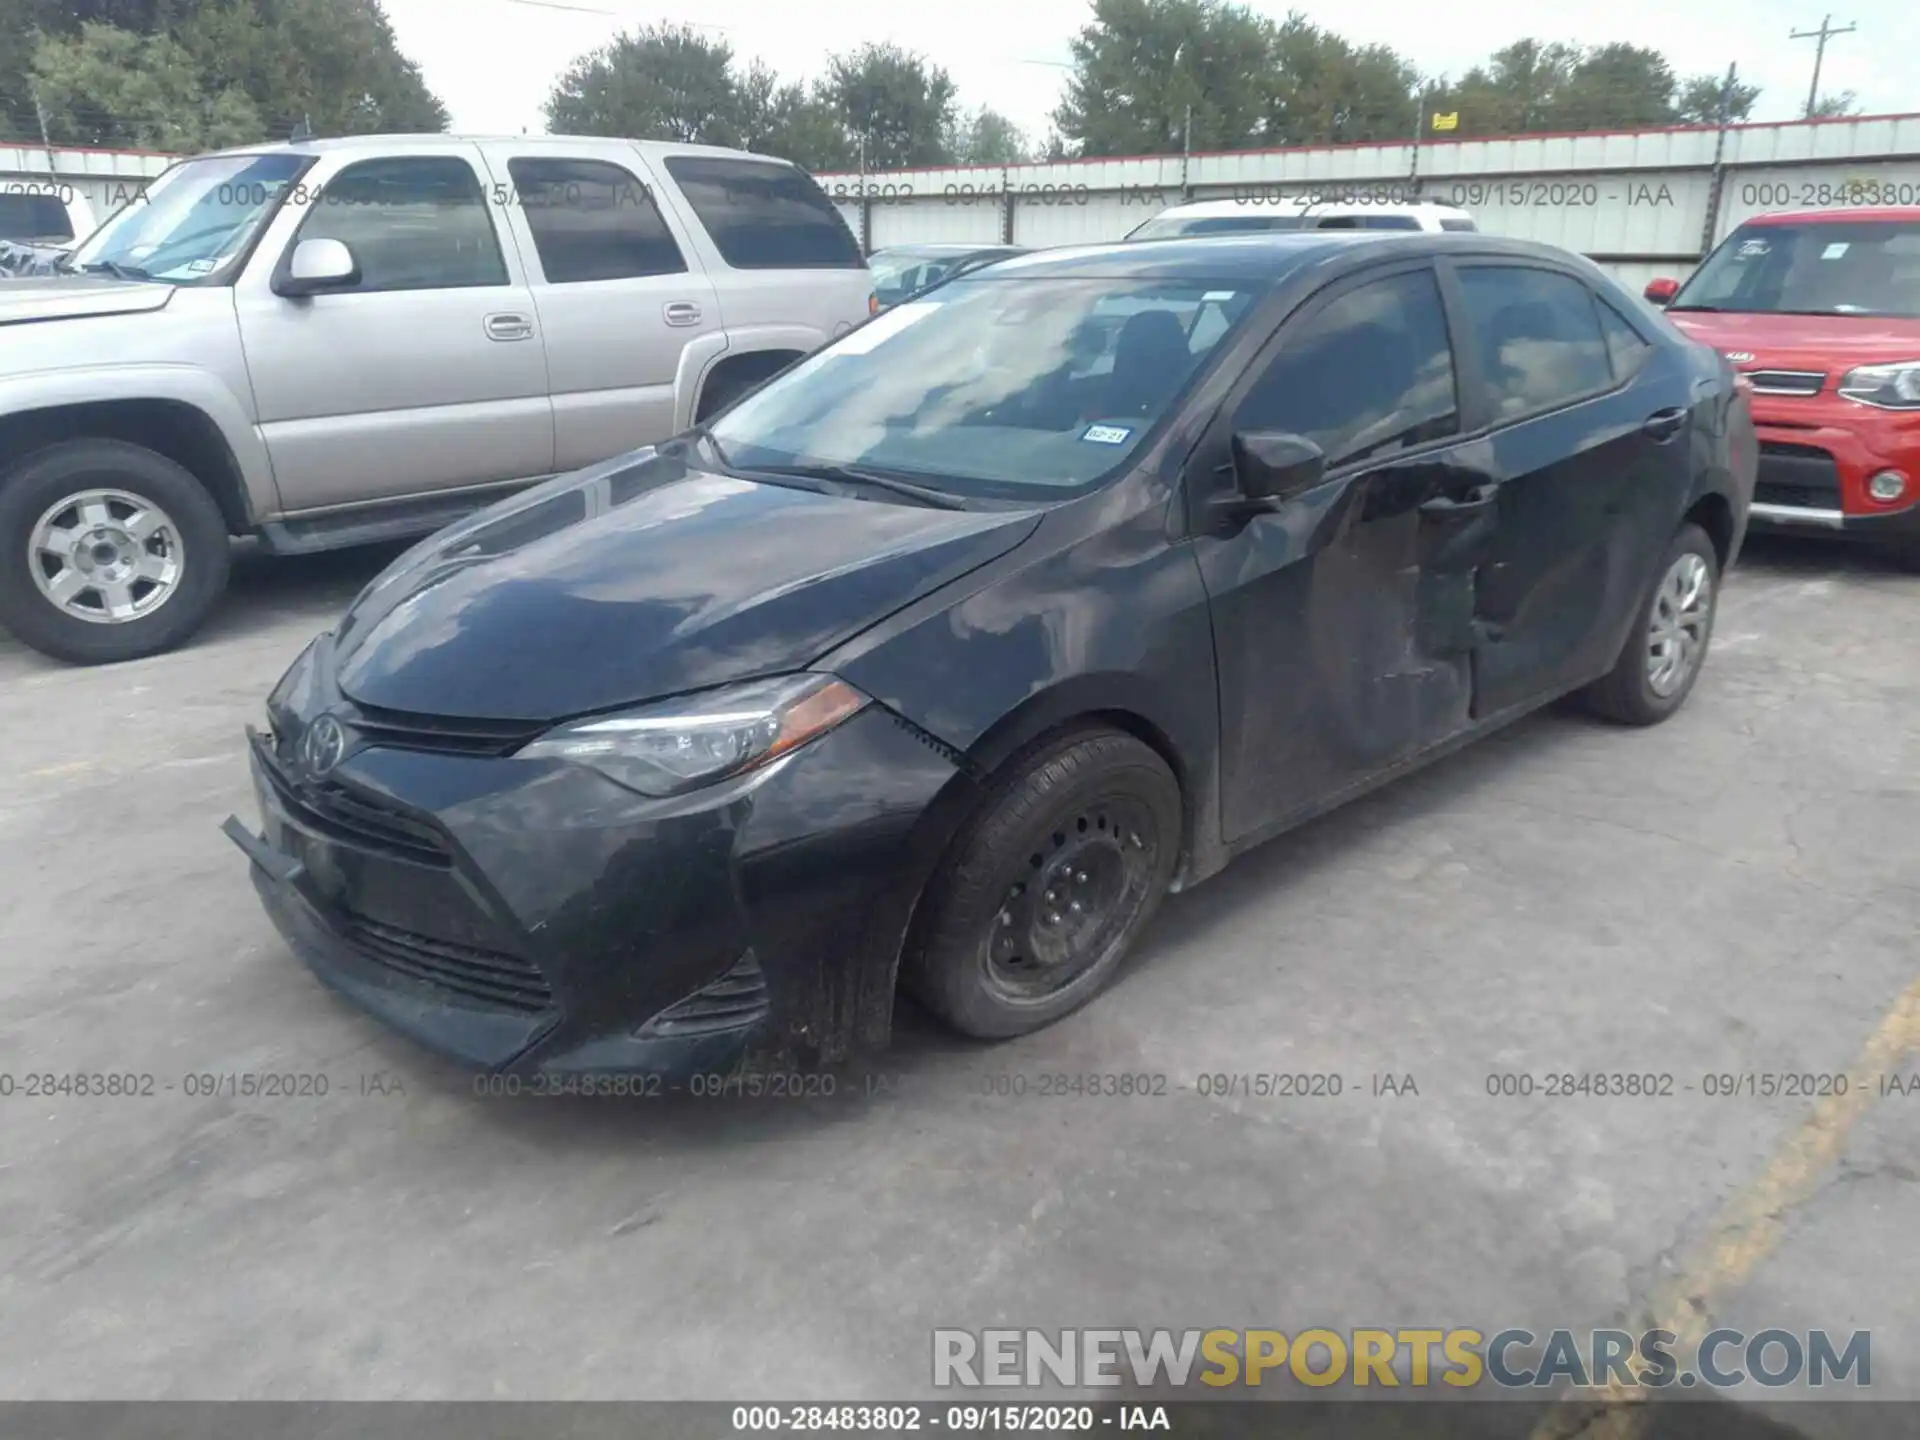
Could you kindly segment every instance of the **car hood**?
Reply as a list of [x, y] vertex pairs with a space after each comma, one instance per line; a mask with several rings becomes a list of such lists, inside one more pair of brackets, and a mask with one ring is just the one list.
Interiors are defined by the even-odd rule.
[[441, 532], [402, 556], [357, 599], [334, 636], [334, 670], [342, 693], [362, 705], [436, 716], [551, 721], [735, 681], [799, 669], [887, 615], [1012, 549], [1036, 529], [1038, 510], [947, 511], [891, 501], [847, 498], [737, 478], [648, 450], [543, 484]]
[[164, 308], [174, 293], [174, 286], [159, 282], [121, 281], [90, 276], [26, 274], [9, 280], [0, 290], [0, 325], [147, 312]]
[[1691, 338], [1725, 353], [1740, 372], [1781, 369], [1838, 374], [1857, 366], [1900, 360], [1920, 360], [1920, 320], [1873, 316], [1788, 315], [1760, 313], [1668, 312], [1668, 318]]

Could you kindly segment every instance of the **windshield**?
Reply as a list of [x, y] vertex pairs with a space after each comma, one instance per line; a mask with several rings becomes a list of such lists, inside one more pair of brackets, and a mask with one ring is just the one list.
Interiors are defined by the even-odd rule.
[[1800, 223], [1755, 225], [1740, 228], [1713, 253], [1676, 296], [1668, 310], [1708, 309], [1742, 312], [1920, 317], [1920, 224], [1809, 221]]
[[216, 279], [246, 250], [257, 229], [271, 213], [280, 194], [311, 162], [308, 156], [281, 154], [220, 157], [186, 162], [170, 169], [102, 226], [73, 253], [73, 269], [113, 269], [136, 278], [182, 283]]
[[1297, 214], [1248, 214], [1202, 217], [1163, 215], [1146, 222], [1127, 235], [1129, 240], [1219, 234], [1298, 230], [1308, 227], [1309, 219]]
[[717, 421], [712, 432], [730, 463], [747, 470], [822, 465], [860, 466], [967, 497], [1054, 498], [1093, 486], [1126, 461], [1171, 409], [1180, 393], [1257, 297], [1243, 285], [1197, 282], [1022, 278], [960, 278], [934, 294], [890, 310], [796, 367]]

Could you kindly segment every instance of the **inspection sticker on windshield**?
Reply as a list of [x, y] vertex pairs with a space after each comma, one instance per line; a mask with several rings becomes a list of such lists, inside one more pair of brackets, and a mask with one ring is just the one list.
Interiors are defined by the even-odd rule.
[[1826, 245], [1822, 252], [1822, 259], [1835, 259], [1843, 257], [1847, 253], [1849, 246], [1847, 242], [1837, 242]]
[[1108, 425], [1094, 425], [1089, 427], [1082, 437], [1083, 441], [1102, 444], [1115, 445], [1124, 443], [1131, 434], [1131, 428]]
[[1210, 291], [1203, 294], [1201, 298], [1201, 303], [1225, 303], [1235, 299], [1235, 291]]

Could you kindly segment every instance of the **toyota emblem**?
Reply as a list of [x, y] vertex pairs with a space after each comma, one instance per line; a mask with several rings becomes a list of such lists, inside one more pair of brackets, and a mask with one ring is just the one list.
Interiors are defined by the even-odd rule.
[[344, 756], [348, 742], [346, 731], [332, 715], [321, 715], [308, 729], [302, 743], [302, 757], [306, 768], [314, 777], [323, 776], [332, 770]]

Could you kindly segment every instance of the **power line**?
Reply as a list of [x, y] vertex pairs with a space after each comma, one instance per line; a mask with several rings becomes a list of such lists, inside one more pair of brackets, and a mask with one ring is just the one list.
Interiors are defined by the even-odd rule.
[[1789, 37], [1795, 39], [1812, 38], [1817, 40], [1816, 55], [1806, 111], [1806, 118], [1811, 119], [1817, 106], [1820, 77], [1826, 44], [1829, 38], [1853, 32], [1857, 27], [1852, 22], [1843, 28], [1831, 28], [1831, 14], [1824, 17], [1821, 27], [1817, 30], [1793, 32]]

